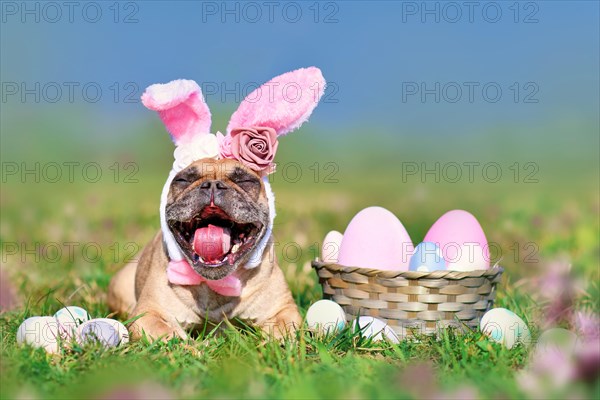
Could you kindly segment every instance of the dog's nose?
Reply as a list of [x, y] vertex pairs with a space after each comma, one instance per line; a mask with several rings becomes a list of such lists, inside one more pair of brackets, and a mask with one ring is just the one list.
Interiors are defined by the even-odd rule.
[[218, 181], [207, 181], [203, 182], [200, 186], [201, 189], [210, 189], [214, 191], [215, 189], [222, 190], [228, 189], [227, 185], [226, 185], [221, 181], [216, 180]]
[[215, 198], [217, 197], [221, 198], [224, 194], [223, 190], [228, 189], [228, 186], [220, 180], [215, 180], [211, 181], [206, 181], [200, 184], [200, 189], [207, 190], [210, 196], [210, 203], [212, 207], [215, 203]]

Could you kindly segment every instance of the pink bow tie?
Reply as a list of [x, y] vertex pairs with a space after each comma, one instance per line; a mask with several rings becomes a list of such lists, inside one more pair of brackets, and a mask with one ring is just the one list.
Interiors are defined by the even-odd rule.
[[187, 261], [183, 260], [181, 261], [170, 261], [167, 270], [167, 276], [170, 283], [180, 285], [198, 285], [205, 283], [213, 291], [224, 296], [237, 297], [241, 296], [241, 280], [234, 274], [219, 280], [208, 280], [200, 275], [191, 267]]

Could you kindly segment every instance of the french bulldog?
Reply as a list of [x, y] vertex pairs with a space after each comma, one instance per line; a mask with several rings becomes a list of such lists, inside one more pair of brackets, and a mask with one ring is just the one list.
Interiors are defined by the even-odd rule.
[[138, 262], [129, 264], [115, 275], [109, 287], [109, 305], [112, 310], [133, 315], [144, 315], [132, 326], [132, 335], [138, 335], [143, 331], [152, 338], [177, 336], [186, 338], [186, 330], [209, 323], [216, 324], [225, 318], [229, 320], [237, 319], [256, 326], [277, 337], [290, 333], [300, 324], [301, 319], [287, 284], [274, 256], [272, 238], [264, 249], [259, 267], [244, 270], [243, 266], [266, 233], [269, 219], [269, 208], [264, 183], [256, 173], [235, 160], [219, 160], [203, 159], [195, 162], [177, 174], [170, 187], [166, 211], [167, 223], [187, 261], [199, 275], [207, 280], [220, 280], [233, 274], [241, 281], [243, 288], [239, 297], [223, 296], [204, 284], [185, 286], [169, 283], [166, 272], [169, 261], [163, 245], [162, 233], [158, 233], [143, 251]]
[[[210, 114], [197, 84], [192, 81], [180, 80], [161, 85], [151, 85], [141, 98], [145, 106], [158, 112], [176, 145], [174, 165], [161, 196], [161, 229], [143, 250], [137, 262], [128, 264], [115, 274], [108, 288], [108, 305], [112, 311], [131, 317], [138, 317], [129, 328], [133, 338], [145, 335], [154, 339], [187, 338], [190, 331], [206, 325], [216, 326], [224, 321], [257, 327], [276, 339], [288, 336], [298, 328], [302, 320], [273, 251], [272, 225], [275, 214], [274, 199], [267, 176], [274, 169], [273, 158], [278, 145], [277, 138], [300, 126], [309, 116], [323, 93], [325, 82], [319, 69], [311, 67], [280, 75], [247, 96], [229, 122], [227, 135], [210, 135]], [[292, 102], [286, 99], [285, 86], [292, 83], [303, 91], [304, 98]], [[315, 83], [320, 87], [315, 96]]]

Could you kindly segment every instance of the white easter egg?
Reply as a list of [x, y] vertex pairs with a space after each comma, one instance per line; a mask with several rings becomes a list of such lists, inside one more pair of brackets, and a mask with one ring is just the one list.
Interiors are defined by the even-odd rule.
[[16, 337], [17, 344], [28, 344], [37, 347], [43, 348], [49, 353], [54, 353], [58, 352], [60, 339], [59, 328], [57, 320], [53, 317], [43, 316], [45, 317], [35, 316], [27, 319], [19, 326]]
[[531, 335], [529, 329], [523, 320], [510, 310], [503, 308], [495, 308], [485, 313], [480, 322], [480, 331], [485, 334], [492, 340], [502, 344], [509, 349], [513, 348], [518, 342], [528, 346], [531, 342]]
[[321, 254], [321, 261], [328, 263], [337, 263], [340, 247], [343, 237], [342, 233], [335, 231], [330, 231], [325, 237], [322, 245]]
[[89, 320], [90, 318], [88, 312], [84, 309], [80, 307], [76, 306], [69, 306], [61, 309], [56, 312], [53, 316], [60, 322], [72, 322], [78, 325]]
[[384, 322], [376, 318], [364, 316], [353, 322], [353, 330], [356, 330], [356, 323], [359, 327], [361, 336], [368, 338], [371, 338], [376, 341], [388, 340], [393, 343], [399, 343], [399, 338], [393, 330]]
[[71, 339], [74, 335], [77, 328], [80, 324], [89, 320], [89, 315], [86, 310], [80, 307], [76, 306], [69, 306], [63, 308], [59, 310], [54, 314], [54, 318], [58, 321], [61, 335], [65, 339]]
[[107, 318], [97, 318], [99, 319], [94, 319], [94, 321], [103, 321], [113, 326], [116, 330], [119, 336], [119, 345], [128, 343], [130, 338], [128, 330], [121, 322], [113, 319]]
[[118, 330], [113, 324], [103, 320], [92, 319], [80, 325], [77, 329], [77, 339], [80, 344], [93, 343], [100, 343], [105, 347], [115, 347], [119, 345], [121, 340]]
[[341, 306], [334, 302], [329, 300], [319, 300], [310, 306], [307, 312], [306, 318], [306, 322], [309, 328], [312, 329], [317, 330], [323, 333], [328, 333], [338, 331], [344, 328], [346, 324], [346, 316]]
[[[489, 268], [489, 259], [486, 255], [486, 251], [478, 243], [466, 243], [468, 244], [458, 246], [455, 250], [455, 256], [450, 255], [448, 256], [453, 258], [448, 259], [447, 268], [449, 270], [465, 272], [463, 271], [483, 270]], [[450, 250], [449, 253], [453, 253]]]

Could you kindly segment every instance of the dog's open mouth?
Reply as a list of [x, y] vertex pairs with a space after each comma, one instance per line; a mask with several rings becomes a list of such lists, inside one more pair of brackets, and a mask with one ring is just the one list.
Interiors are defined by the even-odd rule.
[[263, 226], [260, 222], [250, 223], [238, 223], [230, 217], [220, 208], [216, 206], [207, 206], [197, 215], [187, 221], [170, 220], [169, 225], [177, 242], [190, 259], [195, 267], [218, 267], [226, 265], [233, 265], [253, 249]]

